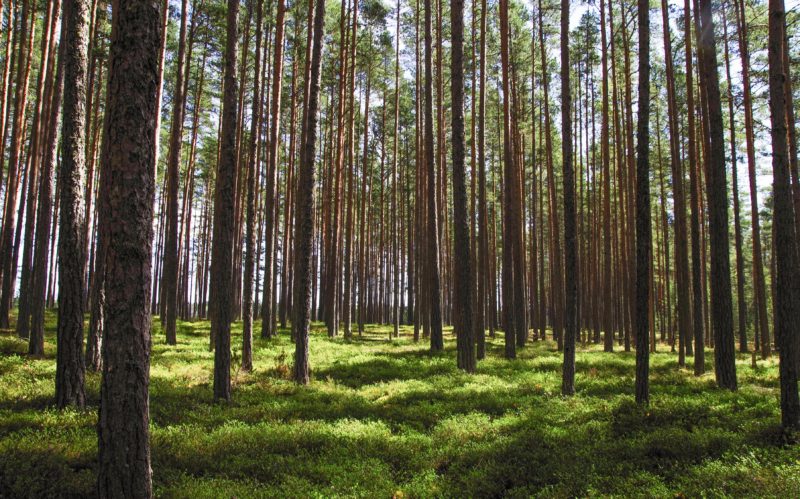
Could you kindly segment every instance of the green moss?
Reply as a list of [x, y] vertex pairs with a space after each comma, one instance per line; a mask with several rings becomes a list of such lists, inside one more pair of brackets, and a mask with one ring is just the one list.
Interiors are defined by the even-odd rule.
[[[530, 343], [515, 361], [502, 360], [502, 336], [488, 342], [489, 357], [480, 363], [477, 375], [469, 376], [455, 368], [454, 340], [448, 329], [445, 353], [431, 355], [425, 343], [413, 344], [410, 328], [403, 328], [401, 340], [388, 340], [388, 327], [368, 326], [363, 337], [329, 339], [319, 324], [311, 338], [312, 385], [300, 388], [285, 377], [294, 351], [285, 329], [276, 340], [255, 339], [253, 372], [245, 373], [233, 366], [234, 402], [214, 404], [211, 390], [213, 355], [208, 349], [209, 322], [180, 322], [178, 346], [166, 346], [156, 318], [154, 322], [150, 396], [152, 452], [155, 492], [162, 497], [445, 497], [692, 496], [729, 497], [752, 496], [791, 497], [800, 495], [800, 451], [779, 432], [777, 364], [771, 360], [751, 369], [749, 356], [738, 358], [739, 393], [714, 389], [713, 376], [694, 377], [689, 371], [677, 369], [677, 356], [666, 352], [652, 355], [651, 405], [644, 410], [632, 402], [634, 356], [629, 353], [606, 354], [593, 345], [580, 347], [577, 358], [577, 396], [567, 399], [559, 396], [561, 357], [551, 342]], [[88, 410], [57, 411], [52, 407], [54, 372], [54, 317], [49, 315], [44, 359], [25, 357], [26, 345], [9, 330], [0, 334], [0, 497], [93, 496], [96, 470], [96, 414], [100, 375], [87, 373]], [[241, 350], [240, 323], [234, 326], [234, 360]]]

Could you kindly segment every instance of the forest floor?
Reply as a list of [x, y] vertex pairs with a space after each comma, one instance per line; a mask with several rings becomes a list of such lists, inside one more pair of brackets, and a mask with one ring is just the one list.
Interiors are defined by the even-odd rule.
[[[208, 351], [209, 322], [179, 323], [178, 346], [167, 347], [154, 319], [150, 398], [153, 481], [157, 497], [493, 497], [506, 496], [792, 497], [800, 496], [800, 446], [788, 444], [779, 429], [777, 361], [760, 361], [754, 370], [749, 356], [740, 355], [736, 364], [740, 388], [736, 394], [715, 388], [711, 363], [705, 377], [677, 368], [677, 357], [663, 344], [651, 359], [651, 406], [644, 411], [633, 404], [634, 353], [604, 353], [601, 346], [578, 347], [575, 397], [560, 397], [561, 356], [551, 341], [531, 343], [514, 361], [504, 360], [502, 335], [488, 342], [488, 358], [480, 362], [477, 375], [462, 374], [455, 366], [455, 341], [448, 331], [445, 353], [431, 355], [426, 342], [412, 343], [410, 328], [403, 328], [401, 340], [388, 340], [388, 327], [370, 326], [362, 337], [329, 339], [317, 323], [311, 341], [312, 384], [299, 388], [288, 379], [293, 348], [285, 329], [276, 340], [255, 339], [254, 371], [246, 374], [235, 368], [232, 404], [212, 403], [212, 353]], [[88, 409], [59, 411], [53, 408], [55, 364], [54, 318], [50, 315], [45, 359], [26, 358], [26, 343], [9, 331], [0, 332], [0, 497], [94, 496], [97, 449], [96, 425], [100, 374], [86, 374]], [[234, 326], [234, 362], [239, 359], [241, 323]]]

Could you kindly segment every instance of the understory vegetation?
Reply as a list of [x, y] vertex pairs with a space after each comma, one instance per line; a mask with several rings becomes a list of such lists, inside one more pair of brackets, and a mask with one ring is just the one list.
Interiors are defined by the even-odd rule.
[[[575, 397], [560, 396], [561, 356], [553, 342], [535, 342], [520, 351], [517, 360], [502, 359], [503, 336], [488, 340], [487, 356], [473, 376], [458, 370], [455, 363], [455, 340], [447, 330], [444, 353], [430, 354], [426, 340], [415, 345], [410, 328], [401, 328], [401, 339], [388, 340], [391, 327], [372, 326], [349, 342], [327, 336], [322, 325], [315, 323], [311, 337], [312, 384], [300, 387], [290, 380], [292, 344], [286, 329], [274, 340], [255, 339], [254, 370], [248, 374], [236, 369], [242, 328], [234, 324], [233, 403], [212, 403], [213, 352], [208, 351], [209, 322], [178, 323], [178, 347], [167, 347], [155, 318], [150, 385], [151, 442], [154, 494], [160, 497], [472, 497], [585, 496], [796, 497], [800, 492], [800, 450], [780, 428], [777, 361], [759, 361], [754, 369], [749, 356], [738, 356], [739, 392], [716, 389], [711, 364], [702, 378], [677, 367], [677, 359], [663, 343], [651, 358], [651, 405], [643, 408], [633, 402], [634, 353], [602, 353], [595, 344], [578, 347]], [[54, 318], [49, 316], [44, 359], [27, 358], [27, 344], [10, 331], [0, 333], [0, 497], [93, 496], [96, 488], [99, 373], [86, 373], [88, 409], [57, 411], [53, 405], [55, 366]]]

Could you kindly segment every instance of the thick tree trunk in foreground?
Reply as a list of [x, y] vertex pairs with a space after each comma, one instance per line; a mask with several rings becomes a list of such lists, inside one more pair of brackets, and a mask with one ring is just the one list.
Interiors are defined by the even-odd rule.
[[84, 171], [85, 153], [84, 144], [86, 115], [85, 111], [87, 76], [88, 25], [89, 0], [66, 0], [64, 4], [65, 36], [65, 71], [62, 140], [62, 160], [58, 176], [61, 207], [59, 225], [59, 245], [58, 249], [59, 267], [59, 309], [57, 331], [56, 402], [59, 407], [70, 405], [83, 406], [85, 402], [84, 388], [83, 327], [83, 312], [84, 262], [86, 258], [83, 235], [84, 221]]
[[769, 0], [769, 39], [768, 48], [770, 109], [772, 128], [774, 211], [774, 224], [776, 271], [775, 333], [780, 355], [779, 365], [781, 418], [784, 428], [793, 429], [800, 427], [800, 399], [798, 395], [798, 356], [797, 346], [800, 333], [800, 277], [797, 266], [798, 250], [793, 218], [799, 214], [793, 212], [789, 170], [789, 156], [787, 144], [787, 107], [793, 104], [786, 99], [785, 86], [789, 80], [789, 68], [784, 66], [784, 45], [786, 41], [786, 14], [783, 0]]
[[238, 88], [236, 73], [238, 38], [238, 0], [227, 0], [227, 17], [225, 55], [223, 104], [221, 127], [221, 141], [214, 204], [214, 218], [211, 267], [211, 286], [214, 296], [212, 303], [211, 326], [211, 334], [215, 341], [214, 378], [214, 399], [229, 401], [231, 397], [231, 386], [230, 371], [231, 367], [230, 328], [233, 312], [233, 260], [235, 179], [237, 166], [236, 131], [238, 116], [237, 98]]
[[101, 234], [107, 245], [104, 276], [106, 299], [103, 349], [103, 370], [98, 428], [99, 452], [98, 495], [102, 497], [152, 497], [149, 438], [149, 400], [148, 396], [151, 322], [149, 301], [151, 283], [152, 229], [156, 150], [155, 129], [159, 80], [159, 59], [161, 3], [142, 0], [129, 0], [122, 9], [114, 2], [102, 168], [106, 172], [109, 190], [99, 211]]

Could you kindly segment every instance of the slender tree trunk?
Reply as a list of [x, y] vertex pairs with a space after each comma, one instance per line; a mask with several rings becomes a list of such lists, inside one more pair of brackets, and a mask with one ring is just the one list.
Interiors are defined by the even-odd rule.
[[565, 312], [564, 361], [562, 376], [562, 395], [572, 395], [575, 391], [574, 383], [575, 373], [575, 344], [579, 329], [578, 316], [578, 276], [577, 219], [575, 197], [575, 175], [574, 171], [571, 114], [572, 102], [570, 83], [569, 34], [569, 14], [570, 0], [561, 0], [561, 82], [562, 134], [562, 157], [564, 193], [565, 280], [566, 306]]
[[39, 178], [42, 156], [42, 143], [47, 135], [46, 102], [50, 96], [52, 85], [52, 75], [54, 60], [51, 54], [54, 48], [56, 26], [59, 16], [60, 2], [49, 2], [47, 6], [47, 11], [43, 20], [44, 28], [42, 43], [39, 75], [37, 81], [37, 97], [33, 120], [32, 139], [29, 147], [28, 190], [26, 198], [25, 217], [24, 248], [23, 252], [16, 330], [19, 337], [27, 339], [29, 335], [31, 302], [30, 298], [34, 234], [35, 229], [37, 192], [40, 184]]
[[214, 399], [229, 401], [231, 397], [231, 372], [230, 327], [233, 311], [232, 305], [233, 285], [233, 259], [235, 179], [237, 166], [236, 133], [238, 118], [237, 96], [238, 86], [236, 75], [238, 36], [238, 20], [239, 0], [228, 0], [225, 53], [223, 101], [220, 152], [217, 171], [214, 205], [214, 216], [211, 267], [211, 287], [214, 291], [211, 318], [211, 334], [215, 341], [214, 378]]
[[437, 177], [435, 157], [433, 130], [432, 47], [432, 11], [431, 0], [424, 0], [424, 17], [425, 29], [424, 42], [425, 46], [424, 71], [424, 92], [425, 96], [424, 109], [424, 130], [425, 138], [424, 142], [425, 162], [427, 173], [427, 255], [426, 282], [428, 290], [428, 311], [430, 319], [430, 345], [432, 352], [440, 351], [444, 348], [442, 331], [441, 298], [439, 236], [437, 198]]
[[295, 233], [295, 273], [292, 326], [296, 344], [293, 378], [299, 384], [308, 384], [310, 380], [309, 355], [308, 347], [310, 323], [311, 285], [311, 263], [314, 228], [314, 196], [316, 144], [320, 82], [325, 6], [325, 0], [309, 0], [314, 7], [311, 57], [307, 85], [308, 97], [304, 122], [304, 140], [298, 178], [295, 209], [296, 216]]
[[275, 218], [277, 170], [278, 143], [280, 126], [280, 103], [282, 94], [283, 50], [283, 43], [285, 4], [283, 0], [278, 0], [278, 8], [276, 20], [276, 31], [274, 43], [272, 94], [270, 102], [271, 126], [268, 147], [267, 160], [267, 174], [265, 194], [265, 270], [262, 301], [262, 319], [261, 334], [262, 338], [271, 338], [275, 331], [275, 320], [274, 299], [275, 295], [274, 262], [275, 247], [274, 242], [274, 233], [277, 229], [277, 224]]
[[486, 304], [487, 293], [494, 293], [494, 290], [488, 287], [489, 251], [488, 217], [486, 181], [485, 134], [486, 108], [486, 28], [487, 0], [481, 0], [480, 23], [480, 58], [479, 67], [480, 71], [478, 113], [478, 165], [478, 220], [479, 242], [478, 299], [477, 308], [481, 311], [478, 322], [477, 353], [477, 359], [484, 359], [486, 348], [485, 344]]
[[760, 342], [756, 342], [755, 348], [761, 351], [762, 358], [767, 359], [770, 354], [771, 349], [767, 310], [762, 244], [761, 240], [758, 195], [756, 176], [756, 158], [754, 124], [750, 77], [750, 56], [748, 44], [748, 27], [744, 12], [745, 6], [743, 0], [735, 0], [734, 5], [737, 16], [739, 49], [740, 49], [745, 129], [751, 211], [753, 274], [753, 283], [755, 298], [755, 322]]
[[728, 29], [728, 24], [725, 6], [723, 4], [723, 26], [724, 48], [725, 65], [727, 81], [727, 94], [730, 134], [732, 185], [733, 195], [734, 235], [736, 262], [736, 276], [738, 323], [739, 352], [748, 352], [746, 324], [747, 306], [745, 294], [745, 284], [742, 229], [740, 219], [740, 205], [738, 179], [738, 163], [736, 141], [736, 126], [734, 110], [734, 101], [730, 65]]
[[651, 287], [650, 278], [652, 235], [650, 202], [649, 159], [650, 80], [650, 37], [649, 6], [648, 0], [638, 0], [639, 38], [639, 94], [637, 136], [636, 203], [636, 302], [635, 306], [636, 340], [636, 377], [635, 398], [637, 403], [646, 405], [649, 401], [649, 312]]
[[393, 280], [391, 321], [393, 325], [393, 337], [399, 337], [400, 314], [400, 267], [398, 247], [398, 239], [400, 235], [400, 228], [398, 223], [400, 216], [398, 212], [398, 184], [400, 179], [398, 175], [398, 152], [399, 116], [400, 112], [399, 103], [400, 90], [399, 86], [400, 68], [399, 63], [400, 41], [400, 23], [401, 17], [400, 0], [397, 0], [397, 15], [395, 38], [395, 83], [394, 108], [395, 118], [394, 122], [393, 145], [392, 190], [392, 268]]
[[456, 305], [459, 314], [457, 335], [458, 351], [458, 367], [470, 373], [475, 371], [476, 365], [472, 308], [472, 290], [473, 286], [467, 204], [465, 160], [463, 46], [463, 0], [450, 0], [451, 32], [451, 87], [452, 109], [452, 150], [453, 172], [453, 212], [455, 245], [455, 280], [454, 284]]
[[184, 114], [184, 69], [186, 65], [186, 39], [188, 11], [188, 0], [181, 0], [181, 15], [176, 74], [176, 80], [173, 103], [170, 132], [169, 151], [167, 162], [167, 222], [165, 232], [165, 243], [163, 255], [163, 269], [161, 279], [161, 286], [164, 302], [162, 306], [165, 313], [164, 323], [167, 343], [174, 346], [177, 342], [176, 335], [178, 272], [178, 207], [179, 185]]
[[515, 181], [513, 143], [511, 137], [511, 100], [509, 69], [510, 50], [509, 41], [508, 0], [502, 0], [499, 5], [500, 17], [501, 69], [503, 127], [502, 135], [503, 153], [503, 244], [502, 267], [502, 295], [503, 325], [505, 341], [505, 357], [510, 360], [516, 357], [515, 321], [517, 317], [514, 310], [514, 252], [513, 235], [515, 215], [512, 190]]
[[31, 326], [28, 353], [33, 356], [44, 356], [44, 314], [47, 303], [47, 282], [49, 274], [49, 259], [54, 257], [49, 245], [53, 213], [52, 207], [53, 201], [52, 190], [58, 144], [57, 140], [61, 114], [61, 101], [64, 83], [64, 53], [66, 44], [60, 43], [56, 70], [46, 127], [47, 132], [38, 199], [36, 230], [36, 243], [33, 259], [31, 302]]
[[[31, 58], [30, 53], [35, 24], [35, 5], [31, 6], [29, 0], [24, 0], [22, 4], [21, 26], [18, 38], [19, 51], [16, 62], [17, 76], [15, 85], [13, 122], [11, 132], [11, 146], [8, 163], [8, 173], [6, 185], [5, 210], [2, 231], [0, 235], [0, 261], [3, 265], [0, 269], [1, 286], [0, 291], [0, 328], [9, 329], [9, 314], [13, 297], [15, 284], [16, 260], [14, 253], [14, 237], [16, 225], [15, 221], [19, 175], [23, 167], [22, 154], [24, 131], [27, 123], [25, 119]], [[5, 137], [1, 138], [5, 143]]]
[[[259, 172], [258, 151], [260, 143], [260, 127], [261, 119], [260, 115], [263, 104], [261, 93], [261, 61], [262, 39], [263, 0], [256, 0], [256, 39], [250, 137], [248, 146], [249, 148], [246, 183], [246, 211], [245, 256], [243, 286], [243, 303], [242, 370], [247, 371], [252, 370], [253, 295], [253, 284], [257, 255], [255, 254], [256, 238], [255, 228], [256, 224], [255, 202], [256, 178]], [[281, 15], [283, 2], [279, 0], [279, 15]]]

